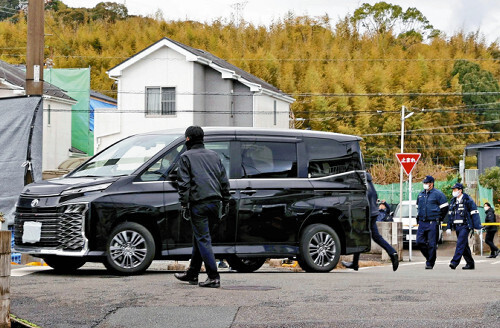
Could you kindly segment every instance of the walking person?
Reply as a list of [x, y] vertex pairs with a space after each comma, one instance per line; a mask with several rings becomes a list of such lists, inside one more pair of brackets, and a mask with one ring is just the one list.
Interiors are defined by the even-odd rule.
[[[398, 255], [395, 249], [386, 241], [383, 238], [378, 231], [376, 222], [380, 212], [377, 206], [377, 194], [374, 186], [372, 182], [372, 177], [370, 173], [366, 173], [367, 179], [367, 196], [369, 205], [370, 215], [370, 219], [371, 237], [373, 241], [382, 247], [388, 254], [390, 258], [392, 263], [393, 271], [397, 271], [399, 264], [399, 260]], [[359, 263], [360, 253], [354, 253], [352, 262], [346, 262], [342, 261], [342, 263], [345, 267], [358, 271], [359, 267]]]
[[467, 264], [461, 269], [468, 270], [473, 270], [475, 265], [470, 248], [468, 244], [468, 240], [469, 232], [473, 233], [474, 229], [482, 229], [478, 210], [476, 204], [469, 195], [463, 193], [463, 184], [457, 183], [452, 187], [453, 191], [453, 197], [450, 203], [450, 208], [446, 233], [450, 235], [452, 229], [456, 231], [457, 241], [455, 253], [449, 265], [451, 269], [455, 270], [463, 256]]
[[198, 276], [203, 260], [208, 277], [205, 282], [200, 282], [198, 286], [216, 288], [220, 287], [220, 276], [217, 270], [216, 260], [212, 248], [210, 230], [221, 218], [221, 212], [225, 215], [228, 210], [228, 203], [230, 198], [229, 183], [225, 169], [217, 153], [213, 151], [205, 149], [203, 141], [204, 137], [204, 130], [198, 126], [190, 126], [185, 130], [186, 145], [187, 151], [181, 155], [178, 171], [178, 183], [180, 202], [182, 207], [181, 214], [184, 218], [190, 219], [193, 232], [193, 250], [189, 268], [183, 273], [173, 274], [177, 279], [198, 285]]
[[[500, 251], [494, 243], [494, 238], [497, 231], [497, 226], [492, 226], [488, 225], [485, 227], [486, 233], [485, 242], [490, 248], [490, 255], [486, 258], [495, 258], [499, 255]], [[496, 221], [495, 213], [493, 209], [490, 204], [491, 203], [486, 202], [483, 206], [486, 214], [485, 223], [495, 223]]]
[[418, 226], [416, 240], [417, 245], [426, 260], [425, 269], [433, 269], [436, 259], [437, 248], [440, 226], [448, 210], [449, 205], [445, 195], [439, 190], [434, 188], [434, 178], [428, 174], [423, 181], [423, 186], [424, 190], [419, 194], [416, 202], [417, 206], [417, 222]]

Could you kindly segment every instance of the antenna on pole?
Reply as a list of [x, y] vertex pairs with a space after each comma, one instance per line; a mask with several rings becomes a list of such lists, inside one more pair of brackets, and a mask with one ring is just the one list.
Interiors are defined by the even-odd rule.
[[234, 4], [230, 5], [231, 7], [235, 12], [234, 17], [235, 15], [235, 21], [237, 24], [239, 26], [243, 18], [243, 12], [248, 2], [249, 1], [241, 1], [243, 2], [232, 3]]

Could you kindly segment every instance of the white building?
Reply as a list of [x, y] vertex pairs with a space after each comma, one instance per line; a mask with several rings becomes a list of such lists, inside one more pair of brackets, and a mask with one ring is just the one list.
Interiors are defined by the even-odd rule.
[[[49, 83], [44, 82], [43, 107], [43, 137], [42, 170], [53, 169], [58, 167], [58, 165], [69, 157], [69, 151], [71, 147], [71, 108], [76, 102], [73, 98], [69, 97], [63, 90]], [[25, 94], [25, 88], [26, 72], [12, 65], [0, 60], [0, 98], [21, 96]]]
[[118, 95], [118, 111], [114, 113], [95, 114], [95, 134], [97, 151], [127, 136], [138, 133], [197, 125], [204, 126], [233, 126], [271, 128], [289, 128], [290, 105], [295, 100], [275, 87], [256, 77], [203, 50], [195, 49], [170, 39], [164, 38], [112, 68], [107, 73], [111, 78], [116, 80]]

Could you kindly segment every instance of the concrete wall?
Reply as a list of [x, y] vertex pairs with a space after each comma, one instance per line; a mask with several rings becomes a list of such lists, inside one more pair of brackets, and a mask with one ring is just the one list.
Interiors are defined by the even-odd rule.
[[500, 156], [500, 149], [481, 149], [479, 153], [478, 160], [478, 164], [479, 174], [483, 174], [485, 169], [488, 168], [493, 167], [497, 165], [496, 158]]
[[[403, 259], [403, 241], [402, 222], [377, 222], [377, 227], [380, 234], [398, 253], [399, 259], [401, 262]], [[382, 260], [390, 260], [388, 254], [377, 244], [372, 240], [371, 243], [371, 253], [377, 254], [381, 253]]]

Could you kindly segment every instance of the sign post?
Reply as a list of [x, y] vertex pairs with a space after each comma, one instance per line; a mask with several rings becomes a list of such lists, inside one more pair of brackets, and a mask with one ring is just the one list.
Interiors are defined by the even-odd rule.
[[[412, 244], [413, 240], [412, 235], [412, 226], [413, 228], [412, 217], [412, 175], [411, 173], [416, 164], [421, 156], [421, 153], [397, 153], [396, 156], [402, 167], [406, 173], [409, 177], [409, 205], [408, 203], [409, 211], [408, 231], [409, 249], [409, 261], [412, 262]], [[400, 211], [402, 211], [402, 204], [400, 204]]]

